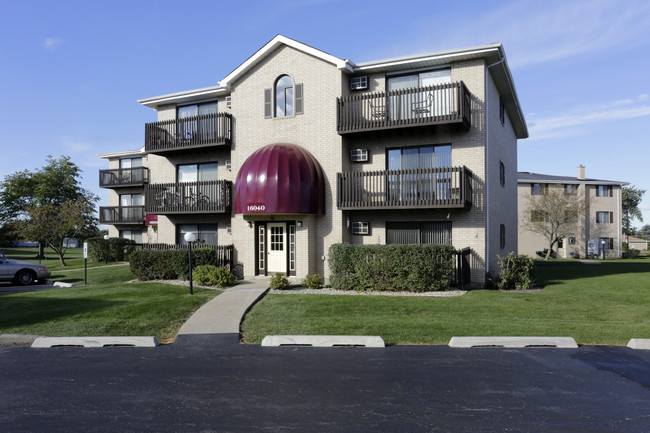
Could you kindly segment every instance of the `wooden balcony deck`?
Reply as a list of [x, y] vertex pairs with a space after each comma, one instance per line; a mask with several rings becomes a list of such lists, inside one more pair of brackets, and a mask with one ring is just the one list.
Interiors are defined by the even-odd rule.
[[145, 186], [145, 205], [146, 213], [159, 214], [194, 214], [217, 213], [230, 213], [232, 208], [232, 182], [223, 180], [208, 181], [181, 183], [153, 184]]
[[468, 209], [472, 207], [472, 172], [464, 166], [460, 167], [402, 170], [337, 173], [337, 207], [342, 210], [387, 209], [457, 208]]
[[196, 150], [208, 147], [225, 147], [229, 149], [231, 145], [232, 116], [228, 113], [216, 113], [178, 119], [145, 124], [145, 151], [155, 154], [164, 154], [192, 150]]
[[130, 187], [141, 186], [149, 182], [149, 169], [145, 167], [136, 167], [134, 168], [118, 169], [100, 170], [99, 175], [99, 183], [100, 187], [105, 188]]
[[405, 128], [447, 124], [458, 124], [467, 130], [471, 125], [471, 95], [462, 81], [458, 82], [417, 88], [396, 90], [385, 92], [371, 92], [354, 94], [345, 97], [337, 98], [337, 131], [340, 135], [380, 130]]

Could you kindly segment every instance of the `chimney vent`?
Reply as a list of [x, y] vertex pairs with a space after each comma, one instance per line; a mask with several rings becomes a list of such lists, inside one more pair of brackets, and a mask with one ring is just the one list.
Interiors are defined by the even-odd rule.
[[578, 168], [577, 175], [577, 179], [580, 180], [585, 180], [585, 168], [583, 165], [579, 165]]

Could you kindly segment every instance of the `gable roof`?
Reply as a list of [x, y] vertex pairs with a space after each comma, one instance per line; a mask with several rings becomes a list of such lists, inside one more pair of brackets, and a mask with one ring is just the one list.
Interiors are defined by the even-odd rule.
[[591, 178], [579, 179], [577, 177], [573, 177], [550, 175], [527, 172], [518, 172], [518, 183], [540, 183], [563, 184], [587, 184], [610, 185], [616, 185], [620, 186], [629, 185], [629, 183], [627, 182], [608, 180], [596, 179]]
[[348, 74], [376, 73], [383, 72], [388, 73], [449, 65], [455, 62], [480, 59], [484, 60], [491, 73], [504, 105], [513, 125], [517, 138], [528, 138], [527, 127], [502, 44], [498, 43], [459, 49], [450, 50], [365, 62], [357, 64], [347, 59], [341, 59], [330, 54], [282, 35], [277, 35], [224, 78], [215, 86], [137, 100], [143, 105], [153, 108], [166, 104], [176, 104], [213, 99], [219, 96], [229, 94], [233, 83], [281, 45], [288, 46], [332, 64], [343, 73]]

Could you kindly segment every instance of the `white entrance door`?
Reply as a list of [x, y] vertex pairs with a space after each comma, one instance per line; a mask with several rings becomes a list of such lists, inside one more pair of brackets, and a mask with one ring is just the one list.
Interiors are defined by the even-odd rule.
[[267, 272], [270, 274], [278, 272], [286, 273], [287, 269], [287, 253], [286, 246], [287, 236], [285, 223], [267, 223], [267, 233], [268, 257]]

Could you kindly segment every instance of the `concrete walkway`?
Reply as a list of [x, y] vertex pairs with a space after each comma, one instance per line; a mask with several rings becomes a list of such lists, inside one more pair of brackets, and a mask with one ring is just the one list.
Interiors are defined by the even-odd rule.
[[236, 286], [228, 289], [204, 305], [191, 316], [180, 329], [179, 335], [196, 334], [228, 334], [240, 332], [240, 324], [245, 314], [256, 301], [265, 293], [269, 285], [269, 279], [261, 279], [257, 280], [245, 280], [238, 282]]

